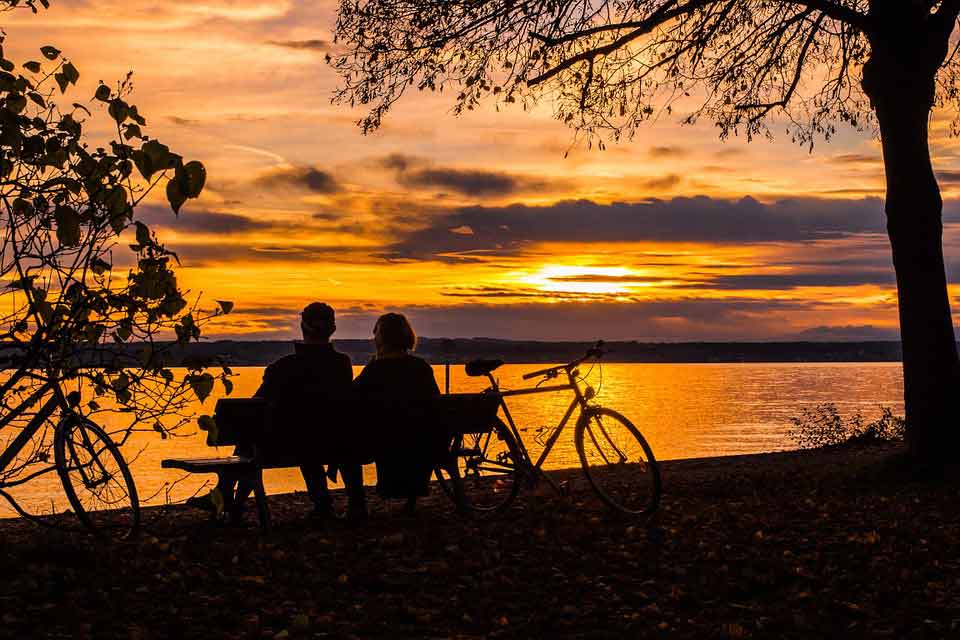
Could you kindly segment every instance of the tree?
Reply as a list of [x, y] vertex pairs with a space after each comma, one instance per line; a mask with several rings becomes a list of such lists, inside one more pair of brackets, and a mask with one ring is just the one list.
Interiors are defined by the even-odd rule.
[[343, 78], [334, 101], [371, 108], [359, 124], [365, 132], [376, 128], [387, 111], [409, 88], [434, 91], [455, 86], [455, 112], [472, 109], [485, 97], [505, 103], [551, 100], [556, 117], [591, 139], [604, 134], [615, 140], [632, 137], [639, 125], [657, 113], [692, 104], [682, 121], [690, 123], [706, 117], [717, 125], [722, 139], [734, 134], [770, 136], [771, 119], [785, 126], [794, 141], [811, 146], [816, 138], [829, 139], [841, 124], [879, 132], [886, 172], [886, 215], [898, 289], [909, 447], [916, 458], [931, 461], [950, 454], [960, 441], [958, 398], [960, 370], [947, 289], [942, 246], [942, 200], [929, 155], [928, 130], [931, 108], [960, 106], [957, 57], [951, 39], [960, 11], [960, 0], [552, 0], [543, 3], [528, 0], [341, 0], [335, 34], [344, 51], [330, 61]]
[[[178, 377], [169, 367], [168, 348], [199, 339], [202, 322], [233, 307], [228, 302], [208, 313], [187, 301], [174, 272], [177, 255], [163, 246], [148, 226], [135, 218], [135, 207], [160, 186], [175, 214], [188, 199], [199, 197], [207, 175], [201, 162], [187, 161], [145, 133], [146, 120], [129, 100], [130, 75], [112, 87], [101, 83], [90, 100], [61, 107], [56, 101], [81, 77], [79, 71], [55, 46], [41, 46], [36, 59], [17, 64], [5, 57], [0, 34], [0, 216], [0, 356], [0, 443], [9, 444], [33, 415], [43, 394], [54, 394], [62, 408], [95, 419], [107, 412], [122, 419], [99, 420], [121, 445], [134, 429], [150, 429], [165, 438], [188, 420], [190, 401], [209, 395], [216, 379], [198, 363]], [[39, 437], [8, 465], [0, 465], [0, 487], [16, 486], [51, 471], [50, 437]], [[116, 137], [97, 146], [84, 132], [93, 110], [110, 117]], [[34, 3], [0, 0], [0, 10], [26, 6], [36, 10]], [[225, 386], [230, 388], [227, 369], [220, 374]], [[2, 489], [0, 495], [14, 502]]]

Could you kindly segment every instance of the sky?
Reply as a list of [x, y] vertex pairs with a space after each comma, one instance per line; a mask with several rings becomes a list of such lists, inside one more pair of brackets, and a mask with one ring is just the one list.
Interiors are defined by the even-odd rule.
[[[39, 59], [38, 47], [53, 43], [80, 69], [80, 82], [66, 97], [88, 104], [100, 79], [112, 85], [133, 70], [133, 102], [149, 121], [145, 132], [208, 168], [207, 189], [175, 217], [161, 200], [147, 200], [137, 212], [181, 258], [180, 284], [206, 301], [232, 300], [236, 310], [206, 327], [209, 338], [284, 339], [296, 338], [299, 309], [312, 300], [328, 301], [338, 311], [338, 338], [369, 337], [376, 316], [388, 310], [406, 313], [420, 335], [557, 340], [723, 341], [897, 339], [896, 293], [883, 212], [883, 169], [877, 139], [848, 129], [811, 150], [780, 140], [720, 139], [710, 123], [682, 126], [682, 114], [660, 117], [629, 141], [608, 144], [605, 151], [575, 143], [572, 131], [551, 118], [550, 104], [496, 111], [492, 105], [454, 117], [450, 96], [411, 94], [395, 107], [380, 130], [364, 137], [355, 123], [364, 113], [329, 101], [339, 79], [324, 61], [331, 45], [336, 2], [283, 0], [97, 1], [53, 0], [51, 8], [37, 16], [24, 12], [0, 14], [8, 59]], [[945, 198], [945, 247], [949, 280], [960, 283], [960, 140], [949, 137], [949, 114], [934, 114], [930, 146]], [[86, 126], [90, 136], [106, 138], [108, 117], [97, 113]], [[960, 284], [950, 287], [953, 308], [959, 308]]]

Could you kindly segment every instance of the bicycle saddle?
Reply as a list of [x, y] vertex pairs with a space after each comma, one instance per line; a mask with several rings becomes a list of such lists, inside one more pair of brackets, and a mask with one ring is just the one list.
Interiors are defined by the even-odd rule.
[[465, 365], [465, 370], [467, 375], [473, 377], [485, 375], [495, 370], [505, 363], [500, 359], [478, 359], [470, 362]]

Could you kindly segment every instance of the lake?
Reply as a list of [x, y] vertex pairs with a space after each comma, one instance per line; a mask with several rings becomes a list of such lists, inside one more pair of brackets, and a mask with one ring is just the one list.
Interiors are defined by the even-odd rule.
[[[789, 435], [791, 417], [820, 403], [834, 402], [844, 417], [859, 411], [869, 420], [879, 416], [881, 406], [889, 406], [902, 416], [902, 366], [898, 363], [647, 364], [605, 364], [590, 371], [588, 381], [598, 392], [595, 402], [620, 411], [638, 426], [660, 460], [778, 451], [794, 447]], [[131, 466], [142, 498], [156, 496], [147, 504], [161, 504], [168, 498], [175, 501], [192, 495], [214, 476], [194, 476], [184, 479], [181, 472], [160, 470], [160, 460], [169, 457], [227, 455], [231, 452], [205, 447], [205, 433], [187, 427], [188, 436], [163, 440], [155, 433], [138, 433], [125, 448], [128, 459], [137, 458]], [[510, 398], [509, 406], [534, 459], [539, 451], [535, 438], [537, 427], [556, 424], [571, 401], [570, 393], [551, 393]], [[55, 478], [37, 480], [13, 493], [31, 513], [65, 509], [67, 503]], [[278, 493], [304, 489], [298, 469], [267, 470], [264, 477], [268, 492]], [[570, 430], [562, 436], [545, 464], [549, 468], [579, 466]], [[262, 376], [263, 367], [237, 367], [232, 397], [248, 397], [255, 391]], [[504, 389], [529, 386], [521, 380], [522, 373], [549, 365], [512, 365], [503, 366], [496, 372]], [[477, 392], [485, 388], [485, 379], [467, 377], [461, 364], [451, 368], [451, 392]], [[223, 391], [218, 383], [215, 393], [196, 409], [201, 413], [210, 413]], [[375, 483], [374, 466], [365, 466], [365, 482]], [[440, 387], [444, 387], [444, 367], [433, 367]], [[0, 518], [14, 515], [5, 504], [0, 505]]]

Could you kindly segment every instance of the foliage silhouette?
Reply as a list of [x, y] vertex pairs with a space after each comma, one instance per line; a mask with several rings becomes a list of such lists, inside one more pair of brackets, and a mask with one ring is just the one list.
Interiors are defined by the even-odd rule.
[[928, 150], [929, 113], [934, 106], [957, 109], [960, 99], [956, 50], [949, 43], [960, 11], [960, 0], [915, 0], [897, 3], [882, 0], [638, 0], [633, 2], [572, 0], [542, 3], [510, 0], [476, 1], [341, 0], [336, 35], [343, 50], [329, 60], [343, 79], [334, 101], [370, 107], [359, 125], [367, 132], [377, 128], [390, 107], [409, 89], [440, 91], [452, 86], [455, 113], [473, 109], [487, 96], [498, 104], [520, 102], [525, 108], [544, 98], [554, 105], [554, 115], [603, 149], [602, 133], [615, 140], [632, 137], [638, 126], [662, 113], [682, 108], [686, 124], [705, 117], [717, 125], [720, 135], [771, 136], [771, 126], [785, 126], [793, 141], [812, 146], [816, 138], [831, 139], [843, 122], [858, 130], [878, 131], [882, 142], [887, 184], [886, 214], [898, 285], [909, 443], [914, 456], [934, 461], [959, 444], [957, 393], [960, 370], [949, 304], [942, 249], [942, 201]]
[[867, 423], [860, 411], [847, 418], [843, 417], [834, 403], [826, 403], [810, 408], [804, 408], [799, 416], [790, 417], [792, 425], [789, 435], [799, 449], [812, 449], [847, 444], [868, 444], [893, 441], [900, 441], [904, 439], [905, 425], [903, 418], [894, 414], [890, 407], [881, 407], [881, 415], [874, 421]]
[[[144, 132], [147, 121], [128, 100], [132, 87], [130, 74], [114, 86], [99, 84], [92, 100], [61, 107], [56, 100], [80, 79], [80, 71], [53, 45], [40, 48], [38, 58], [19, 65], [0, 54], [0, 198], [4, 219], [0, 260], [0, 366], [7, 368], [0, 380], [0, 417], [27, 410], [0, 428], [0, 440], [7, 442], [29, 421], [44, 389], [52, 386], [62, 411], [76, 411], [104, 425], [121, 445], [135, 429], [154, 430], [166, 439], [188, 420], [187, 403], [210, 395], [216, 378], [197, 362], [180, 379], [165, 365], [167, 348], [199, 339], [202, 325], [212, 316], [231, 311], [232, 305], [224, 301], [213, 311], [202, 311], [179, 286], [173, 268], [178, 259], [135, 214], [135, 207], [157, 188], [163, 189], [174, 213], [203, 190], [206, 174], [201, 162], [187, 161]], [[0, 470], [0, 487], [16, 486], [52, 470], [49, 429]], [[103, 146], [90, 142], [84, 131], [104, 107], [113, 123], [115, 138]], [[4, 0], [0, 10], [38, 7], [32, 1]], [[229, 369], [218, 374], [228, 388]], [[97, 417], [109, 413], [112, 419], [98, 421]]]

